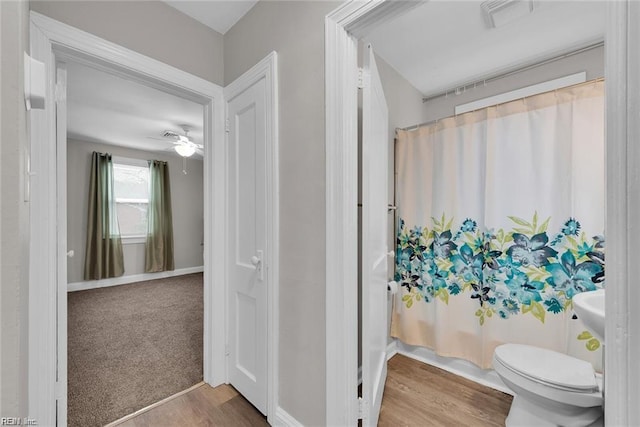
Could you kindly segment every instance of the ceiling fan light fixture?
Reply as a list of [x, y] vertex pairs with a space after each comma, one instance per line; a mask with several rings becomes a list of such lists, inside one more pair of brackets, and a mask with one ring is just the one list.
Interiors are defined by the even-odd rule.
[[195, 148], [192, 146], [184, 144], [179, 144], [174, 146], [174, 150], [181, 156], [184, 157], [188, 157], [192, 156], [195, 152]]

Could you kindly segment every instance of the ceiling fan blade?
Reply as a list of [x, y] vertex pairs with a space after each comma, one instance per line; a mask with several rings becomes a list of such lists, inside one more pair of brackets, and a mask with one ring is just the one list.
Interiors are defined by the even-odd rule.
[[146, 138], [160, 141], [168, 143], [174, 143], [174, 141], [172, 141], [166, 138], [155, 137], [151, 136], [147, 136]]

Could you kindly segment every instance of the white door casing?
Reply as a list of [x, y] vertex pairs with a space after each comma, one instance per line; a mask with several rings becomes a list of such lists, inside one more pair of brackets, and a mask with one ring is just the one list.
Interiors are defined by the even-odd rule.
[[326, 357], [326, 425], [356, 425], [358, 416], [357, 385], [358, 371], [358, 318], [356, 308], [358, 303], [357, 284], [357, 226], [358, 169], [357, 134], [358, 113], [357, 104], [357, 51], [358, 39], [374, 26], [419, 5], [421, 1], [371, 1], [365, 2], [349, 1], [342, 4], [325, 17], [325, 111], [326, 175]]
[[[65, 219], [58, 221], [57, 234], [58, 257], [57, 270], [57, 368], [56, 378], [57, 384], [56, 390], [57, 402], [58, 425], [67, 426], [67, 299], [67, 256], [71, 255], [67, 253], [67, 203], [57, 203], [58, 218]], [[67, 141], [67, 71], [65, 63], [56, 61], [56, 85], [55, 89], [56, 121], [56, 141]], [[67, 143], [56, 143], [57, 168], [57, 199], [66, 201], [67, 187]]]
[[362, 335], [362, 403], [363, 426], [377, 426], [387, 372], [387, 357], [386, 353], [388, 329], [387, 313], [388, 247], [388, 203], [388, 110], [372, 47], [369, 43], [365, 48], [363, 77], [362, 166]]
[[32, 11], [30, 30], [30, 52], [32, 57], [45, 63], [46, 75], [45, 110], [30, 110], [30, 168], [27, 172], [30, 188], [29, 299], [29, 323], [28, 398], [29, 416], [37, 420], [40, 425], [66, 425], [66, 406], [57, 400], [66, 395], [66, 345], [58, 335], [66, 331], [66, 198], [66, 139], [56, 121], [64, 114], [63, 103], [56, 104], [56, 89], [64, 97], [64, 92], [56, 83], [62, 74], [57, 70], [56, 61], [78, 61], [184, 97], [204, 106], [204, 137], [206, 145], [204, 163], [205, 241], [204, 302], [204, 380], [213, 386], [226, 382], [224, 347], [225, 337], [225, 308], [224, 297], [226, 273], [226, 250], [224, 238], [215, 238], [226, 233], [225, 205], [226, 163], [224, 140], [224, 107], [222, 87]]
[[228, 196], [227, 204], [229, 223], [228, 233], [229, 263], [228, 299], [228, 346], [227, 350], [228, 380], [249, 401], [264, 414], [275, 415], [273, 410], [269, 408], [272, 394], [276, 393], [274, 373], [276, 348], [274, 339], [277, 309], [276, 305], [274, 251], [276, 247], [277, 211], [277, 194], [275, 185], [277, 181], [275, 134], [275, 94], [273, 82], [277, 54], [273, 53], [224, 89], [227, 108]]
[[[629, 230], [637, 221], [640, 210], [639, 193], [630, 183], [636, 183], [638, 151], [637, 136], [640, 132], [640, 122], [636, 121], [638, 104], [637, 78], [628, 78], [637, 75], [640, 63], [637, 46], [640, 40], [638, 33], [640, 6], [635, 1], [608, 2], [607, 33], [605, 38], [607, 94], [607, 234], [608, 290], [606, 305], [608, 316], [605, 334], [616, 343], [605, 346], [606, 387], [607, 391], [606, 425], [634, 425], [640, 422], [639, 390], [640, 366], [635, 362], [640, 351], [640, 322], [634, 321], [640, 314], [639, 310], [628, 310], [628, 301], [637, 301], [639, 289], [627, 268], [635, 263], [630, 261], [640, 243]], [[355, 202], [354, 172], [356, 168], [353, 149], [357, 142], [352, 134], [358, 116], [354, 104], [356, 82], [354, 77], [357, 38], [352, 34], [361, 34], [394, 14], [387, 9], [394, 8], [398, 12], [411, 2], [383, 0], [372, 2], [345, 2], [327, 16], [325, 42], [327, 179], [327, 278], [327, 342], [334, 345], [327, 345], [327, 425], [351, 425], [357, 403], [351, 398], [353, 383], [345, 384], [344, 378], [357, 378], [357, 366], [351, 341], [358, 322], [351, 314], [357, 302], [355, 295], [345, 284], [353, 280], [353, 262], [343, 263], [346, 257], [353, 261], [353, 245], [349, 244], [356, 227], [352, 206]], [[635, 113], [634, 120], [628, 119]]]

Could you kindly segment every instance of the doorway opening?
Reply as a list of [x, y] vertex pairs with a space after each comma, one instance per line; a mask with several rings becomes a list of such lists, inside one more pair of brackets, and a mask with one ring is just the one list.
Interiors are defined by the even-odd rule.
[[[355, 132], [358, 117], [356, 106], [358, 85], [367, 84], [368, 75], [363, 75], [361, 79], [351, 71], [357, 68], [356, 57], [358, 42], [375, 27], [403, 14], [407, 8], [420, 6], [420, 4], [406, 5], [394, 5], [390, 2], [382, 2], [378, 5], [344, 5], [327, 17], [327, 70], [348, 70], [337, 77], [327, 74], [327, 169], [333, 172], [327, 178], [327, 213], [327, 304], [332, 307], [332, 318], [327, 320], [327, 343], [339, 343], [338, 348], [328, 349], [327, 418], [330, 422], [351, 422], [349, 417], [357, 417], [358, 402], [348, 398], [357, 392], [357, 367], [354, 354], [355, 350], [349, 343], [353, 336], [358, 321], [346, 308], [358, 305], [352, 289], [335, 289], [333, 283], [352, 282], [355, 262], [348, 262], [354, 260], [355, 248], [351, 239], [357, 223], [354, 219], [356, 212], [348, 205], [357, 201], [357, 154], [353, 150], [357, 136]], [[373, 402], [359, 401], [360, 413], [366, 413]], [[343, 360], [331, 360], [332, 351], [340, 351], [346, 354]], [[408, 126], [428, 121], [418, 119], [403, 125]], [[347, 384], [339, 384], [338, 377], [348, 377]], [[352, 325], [348, 330], [337, 327], [345, 324]], [[585, 43], [582, 47], [596, 43], [596, 39]], [[422, 95], [417, 101], [419, 111], [422, 103]], [[346, 310], [336, 310], [334, 304], [338, 304]], [[431, 41], [441, 43], [442, 36]], [[407, 47], [415, 55], [418, 49]], [[550, 56], [555, 56], [559, 52], [546, 52]], [[607, 193], [608, 205], [611, 201], [611, 195]], [[400, 88], [395, 88], [394, 94], [400, 93]], [[349, 403], [340, 405], [339, 399]], [[343, 408], [334, 413], [334, 408]], [[536, 61], [545, 60], [540, 56]], [[580, 49], [579, 45], [571, 49]], [[356, 379], [352, 383], [352, 374]], [[444, 78], [448, 73], [441, 73]], [[413, 11], [406, 16], [414, 15]]]
[[[31, 55], [46, 64], [49, 82], [44, 110], [31, 110], [30, 171], [37, 172], [30, 174], [31, 222], [30, 261], [30, 317], [29, 406], [32, 413], [43, 425], [67, 424], [67, 336], [68, 258], [67, 213], [67, 172], [78, 165], [67, 164], [67, 116], [66, 70], [55, 66], [64, 63], [81, 64], [95, 70], [171, 94], [198, 105], [202, 132], [203, 157], [202, 164], [202, 209], [200, 217], [204, 225], [195, 240], [203, 272], [202, 374], [204, 382], [214, 387], [226, 382], [225, 331], [225, 300], [214, 295], [225, 295], [226, 255], [225, 224], [226, 164], [224, 138], [224, 104], [222, 88], [169, 66], [33, 12], [31, 16]], [[182, 174], [183, 164], [178, 158], [177, 171], [188, 179], [192, 160], [187, 160], [187, 175]], [[134, 209], [141, 207], [143, 197], [137, 197], [128, 207]], [[159, 133], [184, 123], [186, 119], [154, 131]], [[126, 96], [119, 101], [126, 104]]]
[[[58, 73], [66, 73], [67, 183], [66, 201], [67, 207], [67, 286], [69, 291], [67, 310], [68, 425], [102, 425], [112, 422], [202, 382], [203, 378], [204, 204], [204, 179], [203, 106], [179, 97], [77, 62], [60, 60], [57, 64]], [[100, 236], [105, 232], [96, 221], [99, 205], [103, 210], [103, 220], [114, 224], [108, 240]], [[113, 181], [112, 191], [100, 185], [100, 173], [109, 172]], [[92, 168], [92, 157], [103, 160]]]

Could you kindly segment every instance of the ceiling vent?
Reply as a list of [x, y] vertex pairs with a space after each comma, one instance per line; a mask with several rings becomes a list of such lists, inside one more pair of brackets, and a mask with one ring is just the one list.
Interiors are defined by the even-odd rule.
[[165, 130], [162, 136], [165, 138], [177, 138], [180, 136], [177, 133], [169, 130]]
[[534, 4], [533, 0], [489, 0], [481, 3], [481, 7], [489, 28], [497, 28], [533, 12], [534, 8]]

